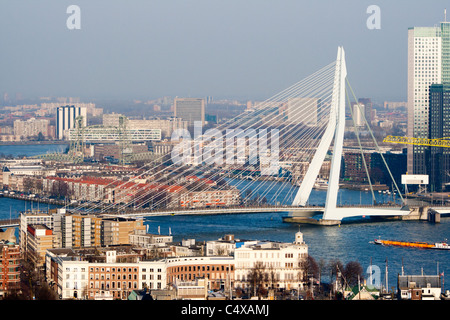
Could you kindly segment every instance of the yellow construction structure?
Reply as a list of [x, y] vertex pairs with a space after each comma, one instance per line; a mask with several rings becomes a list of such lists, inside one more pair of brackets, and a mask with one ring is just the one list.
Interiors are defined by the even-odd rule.
[[450, 147], [450, 140], [443, 139], [439, 139], [417, 138], [409, 137], [397, 136], [393, 136], [389, 135], [382, 141], [387, 143], [408, 144], [425, 146], [438, 147]]

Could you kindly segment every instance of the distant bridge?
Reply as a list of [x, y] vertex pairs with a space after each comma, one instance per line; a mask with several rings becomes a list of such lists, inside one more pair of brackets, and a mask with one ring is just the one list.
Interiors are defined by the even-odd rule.
[[3, 229], [13, 227], [18, 227], [20, 223], [20, 219], [2, 219], [4, 220], [0, 220], [0, 229]]

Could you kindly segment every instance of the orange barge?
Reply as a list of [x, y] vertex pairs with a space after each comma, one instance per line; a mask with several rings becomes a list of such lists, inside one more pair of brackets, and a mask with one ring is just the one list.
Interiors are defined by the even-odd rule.
[[387, 240], [375, 239], [374, 243], [376, 244], [397, 246], [412, 247], [418, 248], [433, 249], [450, 249], [450, 246], [446, 243], [439, 243], [431, 244], [423, 242], [410, 242], [391, 240]]

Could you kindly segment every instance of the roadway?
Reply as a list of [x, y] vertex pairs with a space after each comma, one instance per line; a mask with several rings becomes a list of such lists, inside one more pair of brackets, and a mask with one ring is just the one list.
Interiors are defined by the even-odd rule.
[[[139, 218], [161, 216], [190, 215], [208, 215], [231, 214], [241, 214], [264, 213], [274, 212], [287, 213], [292, 217], [311, 218], [324, 212], [324, 207], [314, 206], [297, 207], [291, 206], [249, 206], [245, 207], [209, 208], [182, 209], [177, 208], [162, 210], [143, 210], [127, 211], [116, 213], [112, 212], [99, 214], [105, 217], [130, 217]], [[412, 212], [407, 208], [403, 208], [399, 206], [385, 205], [372, 206], [368, 205], [366, 206], [339, 206], [335, 209], [342, 218], [364, 216], [379, 216], [390, 217], [407, 216]], [[450, 207], [428, 207], [445, 216], [450, 214]]]
[[[176, 208], [164, 210], [143, 210], [127, 211], [116, 213], [112, 212], [99, 214], [102, 216], [107, 217], [141, 217], [164, 216], [187, 215], [204, 215], [227, 214], [262, 213], [277, 212], [284, 212], [296, 217], [308, 217], [310, 218], [324, 212], [324, 207], [314, 206], [297, 207], [291, 206], [248, 206], [244, 207], [209, 208], [182, 209]], [[387, 216], [394, 215], [405, 215], [409, 213], [409, 211], [401, 210], [401, 207], [397, 206], [371, 206], [341, 206], [337, 209], [349, 212], [353, 216], [371, 215], [376, 213]]]
[[0, 220], [0, 229], [8, 228], [13, 227], [18, 227], [20, 222], [20, 219], [3, 219], [5, 220]]

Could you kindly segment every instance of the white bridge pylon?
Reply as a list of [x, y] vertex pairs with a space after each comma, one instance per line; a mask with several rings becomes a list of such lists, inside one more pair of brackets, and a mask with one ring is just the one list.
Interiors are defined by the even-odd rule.
[[346, 217], [361, 216], [365, 215], [372, 216], [392, 216], [409, 214], [409, 210], [402, 210], [395, 208], [338, 208], [337, 204], [339, 185], [339, 180], [343, 150], [343, 143], [345, 127], [345, 103], [346, 93], [345, 84], [347, 73], [345, 58], [345, 52], [343, 47], [338, 47], [334, 78], [331, 106], [328, 125], [301, 184], [292, 204], [294, 206], [305, 206], [308, 200], [325, 158], [328, 151], [334, 138], [334, 143], [327, 194], [323, 216], [323, 220], [341, 220]]

